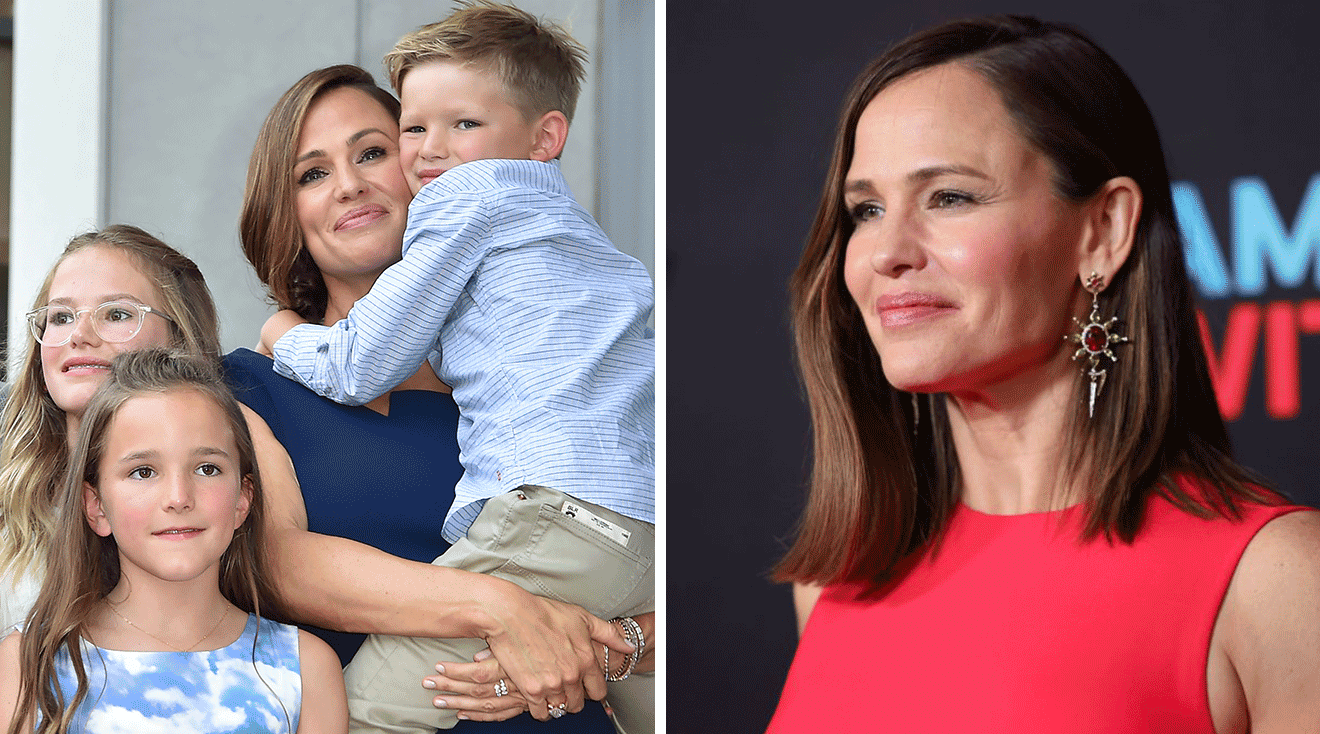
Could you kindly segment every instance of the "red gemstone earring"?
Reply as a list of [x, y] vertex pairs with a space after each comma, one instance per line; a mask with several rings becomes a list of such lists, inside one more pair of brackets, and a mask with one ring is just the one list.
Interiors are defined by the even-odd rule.
[[1075, 361], [1085, 359], [1084, 373], [1089, 379], [1088, 416], [1093, 417], [1096, 400], [1106, 381], [1106, 367], [1101, 365], [1101, 357], [1108, 358], [1112, 363], [1118, 360], [1110, 346], [1129, 342], [1129, 338], [1112, 331], [1119, 320], [1116, 316], [1102, 322], [1098, 306], [1098, 295], [1104, 288], [1104, 279], [1093, 270], [1083, 285], [1092, 296], [1092, 307], [1086, 323], [1073, 316], [1074, 321], [1080, 327], [1078, 333], [1067, 335], [1064, 338], [1080, 345], [1071, 358]]

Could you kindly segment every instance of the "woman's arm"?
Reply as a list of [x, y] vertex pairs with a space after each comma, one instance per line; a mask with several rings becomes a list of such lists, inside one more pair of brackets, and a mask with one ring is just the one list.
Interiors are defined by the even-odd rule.
[[[1230, 715], [1222, 718], [1241, 720], [1248, 717], [1247, 726], [1253, 734], [1273, 734], [1277, 732], [1320, 731], [1320, 512], [1294, 512], [1270, 521], [1255, 536], [1243, 554], [1228, 589], [1215, 631], [1216, 643], [1222, 646], [1241, 686], [1241, 697], [1229, 696], [1245, 703], [1245, 716]], [[1226, 711], [1212, 700], [1212, 710]], [[1215, 723], [1223, 729], [1223, 720]]]
[[243, 406], [256, 449], [267, 506], [268, 557], [284, 609], [295, 619], [342, 631], [413, 636], [484, 639], [518, 685], [534, 703], [533, 713], [545, 719], [544, 700], [548, 694], [563, 691], [571, 701], [585, 687], [585, 695], [598, 699], [605, 695], [605, 682], [595, 662], [593, 641], [624, 653], [631, 648], [613, 626], [577, 607], [532, 595], [513, 584], [497, 578], [398, 558], [359, 542], [308, 532], [306, 511], [289, 456], [260, 415]]
[[297, 734], [342, 734], [348, 731], [348, 711], [344, 679], [338, 656], [328, 644], [313, 634], [299, 630], [299, 655], [302, 683], [302, 700]]

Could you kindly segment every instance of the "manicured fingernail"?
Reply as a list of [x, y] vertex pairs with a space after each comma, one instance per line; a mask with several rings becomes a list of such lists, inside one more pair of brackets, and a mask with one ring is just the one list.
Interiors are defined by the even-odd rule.
[[447, 708], [447, 702], [443, 699], [438, 697], [433, 700], [435, 708]]
[[432, 689], [436, 688], [436, 683], [429, 679], [424, 679], [423, 683], [423, 687], [428, 689]]
[[434, 667], [438, 672], [442, 674], [445, 673], [445, 669], [443, 665], [444, 664], [438, 664]]
[[456, 718], [460, 719], [461, 720], [468, 720], [469, 716], [465, 714], [461, 713], [457, 714], [456, 713]]
[[475, 662], [481, 662], [486, 660], [490, 658], [493, 653], [487, 648], [482, 650], [475, 654], [473, 658]]

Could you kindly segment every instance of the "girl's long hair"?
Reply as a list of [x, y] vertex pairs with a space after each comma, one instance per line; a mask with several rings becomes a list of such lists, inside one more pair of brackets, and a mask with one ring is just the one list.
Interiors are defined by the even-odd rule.
[[[250, 481], [252, 495], [248, 515], [220, 560], [220, 592], [243, 611], [270, 617], [275, 596], [262, 552], [265, 509], [254, 447], [243, 413], [224, 382], [216, 360], [156, 349], [123, 353], [114, 360], [109, 376], [91, 399], [82, 422], [56, 509], [55, 531], [62, 542], [53, 544], [48, 552], [44, 585], [27, 619], [20, 652], [22, 677], [18, 705], [9, 733], [18, 734], [33, 715], [40, 713], [39, 733], [66, 732], [79, 705], [88, 696], [88, 680], [80, 646], [90, 617], [120, 579], [119, 553], [113, 536], [101, 538], [90, 529], [85, 512], [84, 482], [98, 487], [98, 470], [108, 442], [108, 428], [121, 406], [136, 396], [192, 390], [211, 399], [224, 413], [237, 445], [240, 475]], [[78, 687], [70, 700], [55, 683], [57, 655], [63, 650], [69, 655]]]
[[[814, 449], [810, 494], [796, 540], [775, 571], [778, 580], [814, 583], [854, 582], [875, 586], [891, 578], [899, 562], [938, 541], [958, 500], [958, 466], [943, 395], [913, 396], [889, 385], [858, 308], [843, 286], [842, 265], [853, 226], [843, 203], [844, 180], [851, 163], [858, 120], [869, 102], [899, 78], [946, 63], [961, 63], [993, 85], [1023, 137], [1053, 162], [1056, 194], [1066, 201], [1084, 202], [1112, 177], [1131, 176], [1143, 192], [1144, 203], [1131, 254], [1100, 297], [1101, 313], [1117, 314], [1133, 345], [1112, 369], [1093, 419], [1086, 418], [1080, 369], [1067, 446], [1071, 472], [1089, 478], [1083, 538], [1104, 534], [1131, 543], [1140, 529], [1147, 498], [1160, 492], [1183, 510], [1201, 516], [1238, 516], [1240, 502], [1277, 502], [1253, 474], [1232, 460], [1228, 434], [1218, 409], [1199, 334], [1162, 148], [1152, 115], [1130, 79], [1110, 56], [1075, 28], [1020, 16], [996, 16], [952, 22], [915, 34], [894, 46], [859, 75], [846, 101], [823, 194], [807, 244], [791, 285], [797, 360], [810, 405]], [[1179, 478], [1194, 480], [1198, 486], [1186, 489]]]
[[[69, 450], [65, 413], [53, 401], [45, 386], [39, 343], [26, 329], [23, 336], [12, 334], [11, 349], [25, 342], [26, 354], [0, 416], [0, 566], [0, 575], [19, 577], [41, 566], [55, 532], [56, 515], [54, 509], [58, 490], [63, 486]], [[71, 255], [94, 247], [122, 251], [134, 259], [143, 275], [155, 286], [162, 307], [170, 318], [172, 345], [180, 350], [218, 360], [221, 350], [215, 306], [202, 274], [193, 261], [141, 229], [121, 223], [73, 237], [39, 289], [33, 308], [45, 306], [56, 270]]]

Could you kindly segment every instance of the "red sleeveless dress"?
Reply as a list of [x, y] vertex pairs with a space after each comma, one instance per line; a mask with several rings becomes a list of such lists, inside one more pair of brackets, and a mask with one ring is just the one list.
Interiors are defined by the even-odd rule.
[[1198, 519], [1153, 496], [1136, 542], [1080, 541], [1081, 506], [1055, 512], [1005, 516], [987, 515], [959, 505], [937, 554], [920, 559], [900, 581], [866, 598], [858, 585], [826, 588], [815, 607], [800, 643], [769, 733], [892, 731], [897, 732], [971, 732], [1149, 734], [1214, 733], [1208, 702], [1206, 670], [1211, 633], [1224, 595], [1243, 550], [1260, 527], [1282, 514], [1308, 508], [1244, 506], [1242, 521]]

